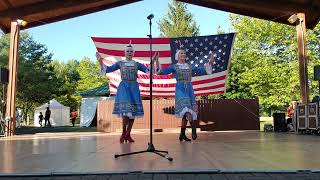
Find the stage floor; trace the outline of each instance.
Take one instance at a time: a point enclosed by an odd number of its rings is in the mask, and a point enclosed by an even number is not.
[[[151,171],[212,171],[216,170],[229,171],[260,171],[303,170],[319,170],[320,164],[319,148],[320,149],[319,136],[290,134],[284,133],[268,133],[253,131],[248,131],[244,132],[200,132],[197,140],[191,143],[187,142],[182,143],[178,141],[178,134],[174,133],[154,133],[154,144],[157,149],[164,150],[168,150],[170,155],[174,160],[171,162],[157,155],[150,153],[114,158],[114,154],[135,151],[146,150],[149,139],[149,134],[134,134],[133,137],[137,142],[130,144],[119,144],[119,134],[114,135],[98,133],[61,133],[18,136],[10,138],[0,138],[0,174],[35,174],[68,173],[91,173],[114,172]]]

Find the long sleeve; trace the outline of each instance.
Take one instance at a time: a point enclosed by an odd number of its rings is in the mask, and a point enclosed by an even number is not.
[[[137,66],[138,70],[143,72],[147,74],[150,74],[150,65],[149,68],[142,64],[138,62],[137,61]]]
[[[170,65],[169,67],[162,69],[159,70],[158,74],[163,75],[167,75],[175,72],[175,70],[174,65]]]
[[[106,75],[104,74],[109,73],[117,70],[121,68],[120,67],[119,63],[116,63],[110,66],[108,66],[102,63],[100,71],[100,75]]]

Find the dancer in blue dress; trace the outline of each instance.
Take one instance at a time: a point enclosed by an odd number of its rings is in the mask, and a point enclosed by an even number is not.
[[[180,48],[175,55],[175,59],[179,62],[164,69],[160,69],[158,73],[159,74],[167,75],[172,73],[175,78],[177,82],[176,84],[175,97],[175,116],[182,118],[181,132],[179,138],[180,141],[184,140],[187,141],[191,141],[185,134],[186,126],[188,120],[192,128],[192,138],[194,141],[197,137],[195,121],[197,120],[197,114],[198,110],[196,102],[193,88],[191,80],[193,74],[199,75],[212,74],[212,66],[214,63],[214,57],[212,51],[211,56],[209,63],[205,64],[205,67],[193,67],[186,62],[186,51]],[[156,60],[158,68],[162,68],[161,67],[157,58]]]
[[[144,115],[143,107],[140,94],[139,86],[137,82],[137,74],[138,70],[146,73],[150,73],[149,69],[144,65],[140,63],[133,60],[134,50],[132,46],[128,45],[125,49],[125,53],[126,59],[117,62],[111,66],[106,66],[102,61],[101,56],[97,52],[97,57],[99,60],[101,68],[101,75],[115,71],[120,69],[121,75],[121,81],[117,89],[114,106],[113,114],[118,115],[116,116],[122,117],[123,121],[123,127],[122,134],[120,138],[120,143],[127,142],[134,142],[130,135],[133,124],[135,118],[140,117]]]

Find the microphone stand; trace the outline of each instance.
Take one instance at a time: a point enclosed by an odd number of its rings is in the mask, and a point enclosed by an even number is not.
[[[148,36],[150,40],[150,97],[149,102],[150,100],[150,107],[149,105],[150,111],[150,143],[149,141],[147,150],[140,151],[122,154],[115,154],[115,156],[113,157],[117,158],[122,156],[126,156],[130,155],[143,153],[148,152],[154,153],[170,161],[173,161],[173,158],[168,156],[168,151],[156,150],[153,144],[152,117],[152,83],[153,85],[152,76],[153,71],[152,52],[152,38],[151,29],[152,23],[151,19],[154,17],[153,14],[150,14],[147,18],[149,21],[149,26],[150,34],[146,36]]]

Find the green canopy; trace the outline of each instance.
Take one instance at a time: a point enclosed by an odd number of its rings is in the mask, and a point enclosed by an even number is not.
[[[96,96],[109,96],[110,94],[109,87],[108,85],[104,85],[93,89],[85,90],[78,93],[76,94],[81,96],[83,96],[81,97]]]

